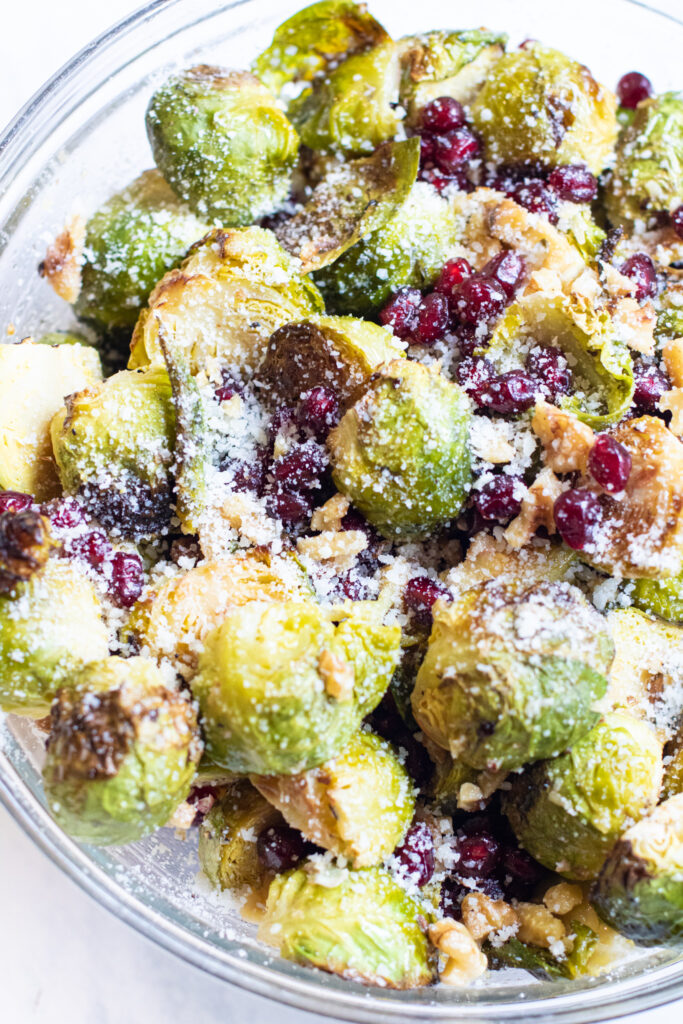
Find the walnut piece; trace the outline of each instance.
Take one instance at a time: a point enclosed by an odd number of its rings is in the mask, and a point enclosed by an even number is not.
[[[662,351],[663,359],[669,376],[672,382],[675,387],[683,387],[683,338],[679,338],[669,339],[664,343]]]
[[[683,437],[683,387],[674,387],[663,394],[658,404],[659,409],[665,412],[670,412],[672,415],[669,428],[678,438]]]
[[[552,469],[546,467],[540,473],[523,498],[520,513],[509,525],[505,531],[504,536],[510,547],[517,550],[528,544],[540,527],[544,527],[550,536],[555,533],[554,515],[553,511],[555,502],[564,489],[562,482],[558,479]]]
[[[339,531],[342,527],[342,521],[351,506],[348,498],[342,494],[337,493],[321,506],[314,511],[311,520],[311,529],[316,532],[329,531]]]
[[[580,421],[574,413],[560,409],[542,399],[537,402],[531,423],[532,429],[543,443],[546,464],[556,473],[565,474],[578,470],[585,471],[589,454],[594,442],[594,433],[590,427]]]
[[[445,984],[453,986],[465,985],[479,977],[485,972],[488,966],[487,960],[467,928],[462,924],[449,918],[445,918],[429,926],[429,938],[433,945],[448,958],[440,973],[440,980]]]
[[[562,882],[548,888],[543,897],[543,901],[548,910],[559,917],[569,913],[583,902],[583,892],[580,886],[566,882]]]
[[[297,549],[301,555],[309,557],[317,561],[334,567],[340,570],[346,569],[352,566],[360,552],[367,548],[368,542],[366,534],[362,531],[339,531],[327,530],[316,536],[301,538],[297,541]]]
[[[74,304],[81,290],[81,269],[85,241],[86,227],[84,219],[78,215],[73,217],[49,247],[39,269],[41,275],[47,279],[56,293],[67,302]]]
[[[461,905],[463,922],[474,939],[478,942],[484,941],[492,934],[508,928],[511,933],[518,928],[519,920],[514,908],[503,900],[494,900],[480,892],[474,892],[467,895],[463,900]]]
[[[634,298],[626,297],[619,300],[615,305],[612,311],[612,320],[617,332],[617,337],[630,348],[640,353],[650,356],[654,354],[655,348],[654,330],[657,319],[653,304],[649,301],[641,306]]]
[[[566,938],[566,928],[563,922],[551,912],[546,906],[529,903],[519,903],[516,908],[519,924],[518,938],[524,943],[543,948],[549,948]]]
[[[326,648],[320,655],[318,663],[318,669],[324,684],[326,692],[340,702],[353,699],[354,681],[354,667]]]

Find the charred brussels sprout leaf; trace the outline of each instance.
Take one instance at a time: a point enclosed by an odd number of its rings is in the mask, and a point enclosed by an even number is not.
[[[43,780],[49,805],[57,822],[76,839],[99,845],[120,844],[138,839],[165,825],[174,810],[186,798],[202,751],[195,713],[187,698],[166,688],[161,673],[151,661],[143,658],[111,658],[89,664],[72,683],[72,687],[60,690],[52,710]]]
[[[207,637],[198,672],[190,684],[200,704],[208,754],[219,764],[234,771],[262,774],[294,774],[316,766],[339,753],[359,728],[362,718],[376,706],[387,687],[399,655],[400,628],[381,625],[379,615],[374,620],[361,604],[336,626],[316,603],[297,601],[266,604],[256,601],[230,611],[221,626]]]
[[[447,381],[438,371],[407,360],[397,360],[380,369],[370,378],[361,395],[328,438],[335,484],[382,534],[388,537],[417,537],[426,535],[455,518],[463,505],[470,479],[470,460],[467,446],[470,415],[466,397],[459,387]]]
[[[29,510],[17,513],[7,512],[0,514],[0,594],[10,594],[19,583],[27,581],[44,565],[50,555],[51,547],[49,521],[37,512]]]
[[[683,623],[683,573],[669,578],[659,579],[639,579],[634,582],[631,595],[633,602],[638,608],[671,622]]]
[[[142,371],[122,371],[98,385],[69,396],[64,409],[52,421],[52,442],[62,484],[67,493],[82,495],[87,505],[104,524],[130,536],[142,536],[162,531],[170,520],[171,490],[171,468],[175,438],[175,422],[169,378],[164,369],[152,367]]]
[[[288,823],[317,845],[348,858],[356,869],[379,864],[388,857],[402,840],[413,818],[415,803],[412,782],[389,744],[373,734],[361,732],[337,756],[302,774],[290,776],[252,776],[252,780],[264,797],[281,811]]]
[[[577,589],[567,584],[542,582],[524,590],[520,585],[484,584],[467,592],[456,603],[437,605],[427,654],[418,674],[412,700],[414,715],[425,734],[456,758],[480,770],[516,769],[528,762],[556,755],[587,734],[599,719],[591,704],[606,692],[606,675],[615,651],[604,619],[590,605]]]
[[[648,816],[628,829],[619,840],[603,868],[593,890],[592,902],[601,918],[628,938],[643,946],[678,945],[683,937],[683,793],[665,801]]]
[[[661,746],[651,726],[626,714],[614,712],[609,714],[567,752],[552,760],[540,762],[513,779],[511,787],[504,795],[503,807],[521,844],[543,865],[571,879],[591,879],[596,877],[624,828],[647,814],[657,801],[662,781]]]
[[[295,129],[278,105],[274,96],[250,73],[200,65],[173,76],[154,93],[147,111],[147,131],[157,166],[175,191],[198,215],[224,227],[243,227],[278,209],[289,193],[292,172],[298,156],[299,140]]]
[[[201,867],[214,887],[237,893],[261,890],[271,877],[258,858],[256,842],[260,833],[271,826],[282,823],[282,816],[247,780],[241,779],[230,785],[225,793],[212,808],[200,827],[198,852]]]
[[[572,979],[587,973],[587,966],[598,942],[598,937],[589,926],[573,921],[570,924],[570,930],[574,937],[571,951],[563,957],[557,956],[548,950],[526,944],[515,938],[510,939],[500,945],[485,943],[484,948],[491,969],[501,969],[513,967],[526,970],[535,977],[541,980],[550,980],[566,978]]]
[[[277,947],[284,958],[302,964],[317,967],[345,978],[396,989],[406,989],[430,984],[434,976],[428,942],[418,923],[419,907],[384,870],[376,867],[353,871],[339,871],[339,879],[317,878],[314,873],[301,869],[276,877],[270,887],[265,918],[258,933],[262,940]]]
[[[472,107],[474,125],[484,138],[486,158],[498,164],[540,163],[551,166],[584,162],[594,174],[600,173],[609,160],[617,137],[616,98],[594,79],[588,69],[556,50],[534,43],[503,56],[492,68]]]
[[[108,634],[101,617],[101,606],[94,588],[86,576],[66,561],[51,559],[25,583],[19,584],[11,595],[0,596],[0,706],[5,711],[39,717],[47,714],[56,690],[87,662],[107,656],[108,648]]]

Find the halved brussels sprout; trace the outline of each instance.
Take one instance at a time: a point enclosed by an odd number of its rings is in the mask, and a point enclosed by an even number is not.
[[[638,608],[672,622],[683,623],[683,573],[662,579],[648,579],[644,578],[634,581],[631,592],[632,601]]]
[[[541,581],[560,582],[566,578],[576,563],[576,553],[562,544],[536,537],[528,544],[519,549],[512,549],[503,538],[496,538],[491,534],[482,532],[475,535],[469,546],[465,559],[449,571],[445,580],[451,590],[460,593],[486,582],[494,580],[507,584],[531,585]]]
[[[40,336],[34,343],[53,347],[63,345],[78,345],[91,347],[91,341],[83,334],[72,331],[52,331]],[[34,339],[29,340],[34,341]]]
[[[55,545],[51,539],[49,519],[30,508],[20,512],[4,512],[0,514],[0,594],[10,594],[21,583],[29,580],[47,561]]]
[[[514,937],[501,944],[486,943],[483,948],[491,969],[519,968],[527,971],[533,976],[541,980],[550,980],[566,978],[573,979],[588,973],[588,965],[598,943],[598,936],[589,926],[576,922],[570,922],[570,930],[574,937],[571,949],[565,956],[558,956],[549,950],[527,944]]]
[[[605,192],[605,200],[608,216],[613,224],[631,228],[637,223],[641,224],[654,214],[661,211],[671,212],[683,202],[683,92],[668,92],[641,102],[638,106],[632,124],[621,132],[617,146],[615,167],[608,180]]]
[[[315,286],[306,278],[299,275],[296,263],[279,245],[271,232],[257,227],[238,231],[215,230],[195,247],[179,269],[172,271],[161,280],[150,297],[149,306],[141,315],[133,335],[129,368],[136,368],[151,363],[165,364],[159,338],[160,329],[164,329],[169,340],[183,354],[193,375],[205,368],[212,359],[222,364],[254,368],[262,359],[268,339],[281,324],[324,311],[324,303]]]
[[[600,173],[608,162],[617,138],[616,100],[613,94],[594,79],[588,69],[556,50],[534,42],[505,55],[494,65],[472,106],[473,123],[484,139],[486,159],[498,164],[540,163],[551,166],[584,162],[594,174]]]
[[[170,521],[172,489],[171,472],[175,439],[175,422],[170,382],[166,371],[158,366],[143,370],[119,372],[102,383],[66,397],[65,408],[54,417],[51,428],[53,449],[63,487],[67,493],[81,495],[85,503],[105,525],[125,535],[138,536],[161,532]]]
[[[202,751],[194,708],[183,694],[166,689],[161,671],[148,659],[113,657],[90,663],[58,693],[53,707],[43,775],[45,793],[53,816],[64,829],[80,841],[101,845],[120,844],[139,839],[164,825],[188,793]]]
[[[510,306],[496,328],[485,354],[500,372],[523,366],[525,357],[537,345],[559,348],[567,357],[572,370],[574,394],[562,399],[562,405],[596,430],[622,418],[631,405],[634,389],[633,365],[628,348],[618,339],[608,311],[596,309],[590,301],[582,297],[548,296],[539,291],[521,299]]]
[[[674,693],[683,672],[683,628],[654,619],[634,608],[612,610],[606,618],[615,643],[615,657],[610,671],[609,687],[602,705],[609,709],[626,709],[632,714],[647,718],[666,732],[671,730],[667,721],[673,711],[666,693]]]
[[[376,706],[388,685],[399,655],[400,627],[381,625],[381,617],[370,604],[355,603],[344,620],[336,626],[321,607],[311,602],[295,601],[268,604],[256,601],[230,611],[221,626],[207,637],[197,673],[191,681],[192,691],[199,701],[208,754],[219,764],[236,771],[263,774],[292,774],[305,771],[340,753],[360,726],[361,719]]]
[[[303,272],[319,269],[331,263],[362,238],[381,227],[402,205],[415,181],[419,166],[420,142],[416,137],[398,142],[388,142],[380,146],[370,157],[336,164],[317,187],[303,209],[276,229],[277,237],[286,250],[301,260]]]
[[[274,396],[285,402],[295,402],[304,392],[317,385],[325,385],[335,391],[342,407],[346,406],[379,365],[404,357],[403,347],[387,330],[371,322],[349,317],[312,316],[305,320],[284,325],[272,335],[264,361],[259,372],[259,377],[267,381]]]
[[[372,232],[352,247],[329,266],[314,273],[314,279],[324,296],[329,313],[365,316],[379,309],[398,287],[409,285],[425,288],[434,283],[443,266],[451,257],[464,254],[459,242],[459,227],[450,205],[433,187],[425,182],[416,182],[402,206],[381,228]]]
[[[281,814],[244,778],[233,783],[213,806],[201,825],[199,832],[198,854],[201,867],[214,887],[240,894],[259,891],[272,877],[257,856],[256,844],[259,834],[269,827],[284,823]]]
[[[427,655],[419,671],[412,699],[413,711],[423,733],[458,759],[480,770],[519,769],[524,763],[556,755],[587,734],[599,719],[591,704],[604,694],[614,649],[607,625],[577,589],[567,584],[541,582],[523,590],[523,584],[500,585],[494,582],[474,587],[451,604],[437,603]]]
[[[259,937],[268,944],[276,946],[284,958],[302,964],[317,967],[345,978],[395,989],[409,989],[430,984],[434,979],[434,969],[429,944],[419,924],[420,908],[384,869],[370,868],[352,871],[332,869],[331,877],[326,876],[323,868],[317,876],[313,870],[298,869],[275,878],[270,887],[265,918],[259,930]]]
[[[402,840],[411,823],[415,808],[414,789],[409,776],[389,743],[368,732],[360,732],[337,756],[302,774],[290,776],[252,776],[252,782],[269,802],[279,809],[288,823],[317,845],[348,858],[355,869],[379,864],[388,857]]]
[[[402,72],[400,90],[400,101],[407,111],[410,123],[418,123],[420,110],[434,99],[447,95],[463,103],[470,103],[498,60],[503,56],[507,35],[479,29],[453,31],[434,31],[414,36],[405,37],[398,41],[401,52]]]
[[[589,205],[564,202],[560,209],[559,229],[565,233],[588,265],[595,265],[598,256],[607,236],[603,228],[598,225],[594,219]]]
[[[298,157],[299,139],[296,131],[268,89],[253,74],[200,64],[172,76],[153,95],[146,113],[147,133],[157,166],[174,190],[199,215],[224,228],[245,226],[278,209],[289,194],[292,173]]]
[[[683,793],[683,726],[681,726],[676,736],[665,746],[664,773],[663,790],[662,794],[665,799]]]
[[[436,367],[430,368],[409,360],[395,360],[380,369],[369,379],[357,401],[347,411],[328,439],[335,484],[382,534],[388,537],[423,537],[456,517],[463,505],[470,482],[470,458],[467,445],[470,415],[468,400],[460,388],[444,378]]]
[[[27,582],[18,585],[12,594],[0,596],[0,707],[8,712],[39,717],[47,715],[56,690],[86,663],[107,656],[109,636],[101,617],[101,606],[93,585],[75,565],[64,560],[51,559]]]
[[[592,892],[592,902],[601,917],[627,937],[642,946],[679,945],[683,937],[683,793],[665,801],[648,816],[628,829],[619,840],[603,868]]]
[[[522,846],[543,865],[571,879],[594,879],[626,826],[641,819],[657,804],[662,780],[662,749],[653,727],[627,714],[615,712],[609,714],[567,752],[551,760],[541,762],[510,779],[511,787],[503,796],[503,808]]]

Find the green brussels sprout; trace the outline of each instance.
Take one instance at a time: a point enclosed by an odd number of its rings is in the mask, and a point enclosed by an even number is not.
[[[133,335],[129,365],[131,369],[153,363],[165,365],[159,338],[160,330],[166,332],[167,340],[183,355],[193,376],[206,369],[213,359],[224,365],[252,368],[261,362],[270,335],[282,324],[324,311],[324,303],[317,289],[308,278],[299,275],[296,261],[283,250],[271,232],[261,228],[250,228],[238,231],[215,230],[193,249],[180,268],[172,271],[164,277],[150,297],[149,307],[140,316]]]
[[[434,979],[434,968],[428,942],[419,924],[420,909],[413,899],[381,867],[356,870],[337,869],[334,875],[299,869],[276,877],[270,885],[265,917],[259,929],[259,938],[278,948],[282,957],[304,965],[314,966],[349,979],[395,989],[408,989],[430,984]]]
[[[252,63],[252,70],[271,91],[278,94],[287,86],[303,83],[310,83],[353,54],[365,51],[390,38],[385,30],[367,11],[364,6],[350,0],[323,0],[301,10],[281,24],[276,30],[271,45]]]
[[[417,137],[397,142],[385,142],[369,157],[334,164],[326,176],[316,187],[303,209],[275,229],[278,239],[286,250],[301,260],[303,273],[319,269],[333,262],[362,238],[379,229],[395,214],[405,201],[416,178],[419,167],[420,142]]]
[[[520,768],[525,763],[556,755],[586,735],[599,719],[591,704],[605,693],[614,649],[606,622],[577,589],[569,584],[542,582],[523,589],[522,585],[491,582],[474,587],[451,604],[437,604],[427,654],[418,674],[412,701],[414,715],[423,732],[434,742],[471,767],[496,771]]]
[[[618,841],[603,868],[593,890],[592,902],[600,917],[627,937],[642,946],[679,945],[683,939],[683,794],[679,794],[658,805],[651,814],[628,829]]]
[[[201,824],[199,832],[198,854],[201,867],[214,887],[239,894],[260,891],[273,877],[258,859],[256,844],[259,834],[268,828],[283,823],[282,815],[244,778],[233,782],[213,806]]]
[[[305,320],[284,325],[272,335],[259,376],[270,385],[272,395],[281,401],[293,403],[305,392],[316,385],[322,384],[334,389],[343,408],[350,403],[360,388],[380,365],[404,357],[402,345],[387,330],[371,322],[349,317],[312,316]]]
[[[29,508],[19,513],[5,512],[0,514],[0,595],[12,593],[18,585],[31,579],[47,561],[54,545],[50,535],[50,523],[47,518]]]
[[[166,688],[161,672],[149,659],[112,657],[90,663],[58,693],[52,711],[43,775],[45,794],[52,814],[64,830],[81,841],[101,845],[121,844],[139,839],[164,825],[186,797],[202,752],[195,711],[184,695]]]
[[[588,973],[588,965],[598,943],[598,936],[590,927],[579,922],[571,921],[569,927],[574,937],[571,949],[565,956],[558,956],[546,949],[526,944],[513,937],[498,946],[488,942],[484,944],[483,951],[487,956],[490,969],[520,968],[527,971],[539,980],[574,979]]]
[[[398,41],[401,52],[402,71],[400,89],[400,101],[408,113],[408,121],[413,124],[418,123],[420,110],[435,98],[450,96],[465,104],[470,103],[498,60],[503,56],[507,35],[479,29],[452,31],[434,31],[414,36],[405,37]]]
[[[558,224],[559,229],[565,233],[587,264],[594,265],[607,237],[606,232],[598,225],[594,219],[589,205],[566,202],[560,207],[560,218]]]
[[[683,628],[654,619],[633,607],[625,609],[615,609],[608,614],[607,620],[615,645],[615,657],[610,670],[608,690],[600,709],[627,709],[630,713],[648,719],[668,732],[671,724],[666,722],[674,709],[666,697],[667,691],[674,693],[683,668]]]
[[[314,273],[313,278],[323,294],[329,313],[366,316],[378,310],[398,287],[409,285],[426,288],[433,284],[444,264],[452,257],[463,254],[460,244],[458,222],[448,201],[426,182],[416,182],[402,206],[382,227],[372,232],[339,257],[333,264]]]
[[[671,212],[683,202],[683,92],[668,92],[641,102],[636,110],[632,125],[621,132],[617,145],[615,166],[605,188],[605,202],[608,215],[613,224],[631,229],[635,224],[645,222],[654,214],[661,211]]]
[[[61,345],[78,345],[87,346],[91,344],[88,338],[81,334],[71,331],[54,331],[43,335],[34,343],[53,347]]]
[[[252,776],[252,781],[262,795],[281,812],[289,824],[317,845],[348,858],[354,868],[371,867],[385,860],[402,840],[412,821],[415,808],[415,796],[411,780],[389,743],[368,732],[361,732],[336,756],[303,774],[286,776]]]
[[[616,101],[614,95],[595,80],[587,68],[556,50],[534,43],[506,54],[492,68],[471,109],[473,124],[483,137],[486,159],[497,164],[541,163],[547,166],[585,163],[594,174],[600,173],[609,161],[617,138]]]
[[[630,593],[633,603],[642,610],[674,623],[683,623],[683,573],[663,579],[651,579],[643,578],[633,581]]]
[[[51,558],[28,582],[17,585],[12,594],[0,596],[0,706],[4,711],[43,718],[48,712],[56,690],[86,663],[107,656],[109,636],[101,616],[101,606],[94,587],[87,578],[72,562]]]
[[[621,419],[630,407],[635,387],[632,360],[627,346],[618,339],[611,319],[607,310],[596,310],[590,301],[582,297],[549,296],[538,292],[521,299],[510,306],[496,327],[486,354],[500,372],[523,367],[526,354],[536,346],[550,345],[564,352],[572,369],[574,394],[564,397],[560,404],[574,413],[585,423],[597,430]]]
[[[395,360],[381,368],[369,379],[357,401],[347,411],[328,439],[335,484],[382,534],[388,537],[416,537],[425,536],[456,518],[464,502],[470,481],[470,460],[468,448],[469,404],[463,390],[440,375],[437,367],[427,368],[418,362]]]
[[[435,770],[430,785],[430,794],[443,813],[452,814],[461,809],[461,786],[478,786],[479,772],[461,760],[452,758],[447,752],[435,746],[429,751],[435,763]],[[485,799],[482,792],[482,800]]]
[[[172,488],[171,471],[175,439],[175,425],[170,382],[166,371],[158,366],[143,370],[119,372],[102,383],[67,397],[65,408],[54,417],[51,428],[53,449],[63,487],[67,493],[82,495],[86,504],[105,525],[126,535],[139,536],[162,531],[170,521]]]
[[[292,774],[305,771],[340,753],[360,726],[362,718],[377,705],[388,685],[399,656],[400,627],[379,625],[377,613],[370,604],[355,603],[344,620],[336,625],[318,604],[295,600],[269,603],[255,601],[230,611],[220,627],[207,636],[197,675],[191,680],[192,690],[200,704],[207,751],[218,764],[235,771],[262,774]]]
[[[471,540],[465,559],[450,570],[446,577],[447,584],[454,593],[462,593],[480,584],[493,580],[503,583],[513,583],[527,586],[541,581],[556,582],[564,581],[576,565],[576,553],[561,543],[538,537],[533,538],[531,542],[518,549],[514,549],[501,537],[496,538],[491,534],[482,531]]]
[[[152,289],[166,272],[181,262],[191,245],[210,229],[183,205],[157,169],[145,172],[125,189],[112,198],[87,221],[81,272],[81,287],[74,307],[78,316],[98,329],[111,330],[132,328]]]
[[[681,727],[675,737],[666,744],[665,749],[663,790],[662,794],[664,798],[669,798],[683,793],[683,727]]]
[[[654,334],[658,342],[683,337],[683,308],[679,305],[672,302],[673,295],[676,301],[680,300],[680,293],[677,288],[672,295],[665,293],[660,297],[660,301],[664,307],[658,314]]]
[[[200,64],[171,77],[153,95],[146,113],[147,133],[157,166],[177,194],[198,215],[224,227],[246,226],[278,209],[289,194],[293,169],[298,159],[299,139],[296,131],[267,88],[253,74]]]
[[[543,865],[570,879],[586,880],[595,878],[625,827],[642,818],[656,805],[662,783],[662,748],[653,728],[648,724],[625,713],[614,712],[605,716],[594,728],[575,743],[570,751],[550,760],[537,763],[511,779],[511,786],[503,795],[503,808],[522,846]]]

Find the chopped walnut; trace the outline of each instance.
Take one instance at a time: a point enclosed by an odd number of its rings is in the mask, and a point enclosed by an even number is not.
[[[618,338],[632,349],[646,355],[653,355],[655,350],[654,330],[656,323],[656,314],[651,301],[641,305],[633,298],[626,297],[619,300],[612,310],[612,321],[617,331]]]
[[[461,785],[458,791],[457,803],[458,809],[465,811],[470,813],[481,809],[485,803],[485,798],[482,789],[475,783],[466,782]]]
[[[668,339],[663,346],[662,353],[667,372],[672,382],[675,387],[683,387],[683,338]]]
[[[483,417],[474,417],[470,437],[471,452],[478,458],[492,464],[503,464],[508,463],[514,458],[515,450],[507,438],[508,424],[501,420],[490,420]]]
[[[448,958],[440,973],[440,980],[445,984],[455,986],[465,985],[479,977],[486,971],[489,962],[479,948],[473,937],[464,925],[449,918],[445,918],[429,926],[429,938],[433,945]]]
[[[344,495],[337,493],[321,506],[314,511],[311,520],[311,529],[316,532],[323,531],[337,531],[342,529],[342,521],[350,507],[350,500]]]
[[[551,913],[559,916],[563,916],[569,913],[583,902],[583,892],[580,886],[566,882],[561,882],[549,888],[545,893],[543,899],[545,905]]]
[[[517,905],[516,910],[520,925],[517,937],[524,943],[544,948],[551,948],[555,943],[563,941],[566,937],[566,928],[563,922],[551,912],[547,907],[542,905],[522,902]]]
[[[580,421],[574,413],[560,409],[542,399],[537,402],[531,424],[533,430],[543,444],[546,464],[556,473],[565,474],[578,470],[584,471],[587,465],[588,457],[594,442],[594,433],[590,427]]]
[[[182,833],[187,832],[192,826],[196,816],[196,806],[184,800],[175,810],[167,823],[167,827],[173,828]]]
[[[252,545],[261,546],[268,544],[277,536],[278,530],[276,524],[267,515],[261,503],[253,497],[245,493],[233,493],[223,500],[219,508],[210,511],[198,528],[199,543],[203,554],[207,559],[218,558],[226,552],[232,538],[228,534],[230,530],[238,533]]]
[[[659,409],[665,412],[670,412],[672,416],[669,427],[672,432],[679,437],[683,437],[683,387],[674,387],[663,394],[658,404]]]
[[[463,922],[474,939],[479,942],[483,941],[491,935],[504,929],[515,930],[519,922],[518,916],[512,906],[502,900],[494,900],[480,892],[473,892],[464,898],[461,905]]]
[[[621,298],[634,295],[635,291],[635,284],[633,280],[620,272],[617,268],[606,262],[602,262],[600,266],[600,274],[605,291],[614,298]]]
[[[601,287],[599,279],[593,271],[587,268],[571,283],[570,292],[573,296],[579,296],[590,301],[593,304],[597,304],[601,296]]]
[[[86,227],[84,219],[77,214],[66,226],[49,247],[40,268],[40,274],[47,279],[56,293],[67,302],[74,303],[78,297],[81,287],[81,269],[85,241]]]
[[[362,531],[340,531],[326,530],[316,536],[301,538],[297,541],[297,549],[301,555],[307,556],[315,560],[335,567],[341,570],[346,569],[353,565],[359,553],[369,546],[366,534]]]
[[[527,293],[540,292],[549,297],[561,295],[563,292],[562,280],[557,272],[549,268],[542,268],[531,273],[526,289]]]
[[[351,700],[353,696],[354,684],[354,667],[326,648],[320,655],[318,663],[318,669],[324,684],[326,692],[340,702]]]
[[[554,515],[553,511],[555,502],[564,489],[563,485],[550,467],[546,467],[540,473],[523,498],[520,513],[509,525],[505,531],[505,540],[515,551],[528,544],[540,527],[544,527],[550,536],[555,533]]]
[[[534,215],[510,199],[505,199],[497,203],[489,217],[490,234],[506,245],[511,247],[524,256],[531,273],[543,269],[549,269],[558,275],[566,291],[580,275],[586,272],[585,262],[576,248],[569,239],[546,219]]]

